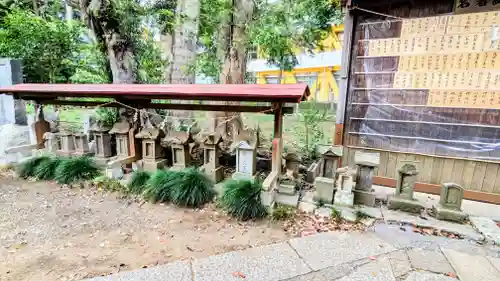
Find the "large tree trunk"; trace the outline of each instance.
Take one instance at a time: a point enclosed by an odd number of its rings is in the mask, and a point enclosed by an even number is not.
[[[222,70],[219,79],[221,84],[244,84],[245,80],[247,57],[247,48],[246,27],[251,20],[254,10],[254,4],[253,0],[233,0],[232,4],[232,12],[229,16],[228,23],[222,32],[221,50],[224,50],[224,60]],[[221,132],[225,136],[230,138],[235,136],[242,128],[241,114],[237,113],[226,112],[221,114],[213,114],[217,117],[225,117],[226,121],[220,118],[214,120],[213,125],[214,129]],[[218,125],[222,120],[223,124]]]
[[[114,84],[131,84],[136,82],[136,76],[134,68],[134,55],[128,43],[120,39],[120,35],[116,33],[112,33],[106,37],[106,44],[108,55],[109,62]]]

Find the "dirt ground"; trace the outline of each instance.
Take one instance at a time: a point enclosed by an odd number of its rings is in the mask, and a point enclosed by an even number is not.
[[[242,223],[231,219],[222,214],[212,206],[199,210],[183,209],[171,205],[140,203],[127,199],[119,199],[116,194],[104,194],[92,189],[73,189],[63,188],[51,183],[18,181],[4,178],[0,180],[0,280],[20,281],[25,280],[77,280],[155,265],[181,259],[196,258],[278,242],[286,239],[287,235],[280,225],[269,225],[268,221]]]

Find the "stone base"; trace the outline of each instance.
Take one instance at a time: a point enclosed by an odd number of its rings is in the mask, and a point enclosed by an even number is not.
[[[284,184],[280,184],[279,186],[278,193],[286,195],[288,195],[292,196],[296,194],[296,190],[294,185]]]
[[[339,213],[341,218],[349,222],[356,222],[358,218],[357,217],[357,211],[352,208],[344,206],[333,205],[333,208]]]
[[[268,211],[274,207],[275,201],[275,195],[273,191],[261,191],[261,202],[268,210]]]
[[[124,175],[123,170],[121,167],[108,167],[105,169],[105,173],[106,177],[110,178],[111,179],[122,179]]]
[[[331,203],[333,202],[334,186],[334,179],[322,177],[316,177],[314,184],[315,190],[314,201],[321,201],[324,203]]]
[[[349,192],[349,193],[341,191],[337,191],[335,194],[334,201],[334,205],[345,206],[349,207],[353,207],[354,203],[354,194]]]
[[[468,215],[462,211],[447,209],[439,205],[435,206],[433,206],[433,209],[436,219],[440,220],[444,220],[458,222],[462,223],[463,222],[467,219]]]
[[[167,164],[167,160],[165,159],[158,159],[154,160],[146,159],[142,159],[142,164],[143,168],[145,171],[154,172],[159,169],[163,169]]]
[[[354,203],[359,205],[363,205],[373,207],[377,204],[375,204],[376,200],[376,196],[374,192],[357,190],[355,190],[353,191],[354,195]]]
[[[295,208],[298,206],[299,202],[299,194],[293,195],[281,194],[277,194],[275,199],[276,203],[282,204],[288,206],[294,207]]]
[[[398,197],[390,196],[388,202],[388,208],[394,210],[398,210],[413,213],[420,214],[424,207],[421,203],[416,200],[411,200],[403,198]]]
[[[300,202],[298,206],[299,210],[300,210],[307,213],[313,213],[314,211],[317,207],[315,204],[307,202]]]
[[[251,176],[251,175],[238,172],[234,172],[236,173],[233,173],[232,178],[234,180],[246,180],[255,181],[256,177],[256,175]]]

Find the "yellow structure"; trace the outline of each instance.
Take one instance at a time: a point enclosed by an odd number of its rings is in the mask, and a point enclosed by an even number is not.
[[[297,57],[299,64],[290,72],[282,72],[280,83],[284,84],[305,83],[309,84],[311,91],[311,97],[319,102],[336,102],[338,95],[338,82],[336,72],[340,71],[341,50],[344,26],[333,26],[329,35],[322,43],[320,48],[314,51],[314,55],[303,54],[297,49]],[[280,76],[280,70],[275,67],[267,65],[263,59],[259,58],[249,62],[248,70],[254,73],[257,84],[268,84],[270,83],[277,84]]]

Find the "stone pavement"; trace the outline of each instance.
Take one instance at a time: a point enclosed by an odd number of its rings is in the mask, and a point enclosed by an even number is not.
[[[359,233],[333,232],[292,239],[288,241],[270,245],[198,259],[180,261],[161,266],[90,279],[86,281],[218,281],[237,280],[260,281],[328,281],[332,280],[347,281],[452,281],[458,279],[464,281],[500,281],[500,249],[496,246],[481,246],[470,240],[461,240],[419,235],[414,233],[406,235],[398,234],[388,226],[371,232]]]

